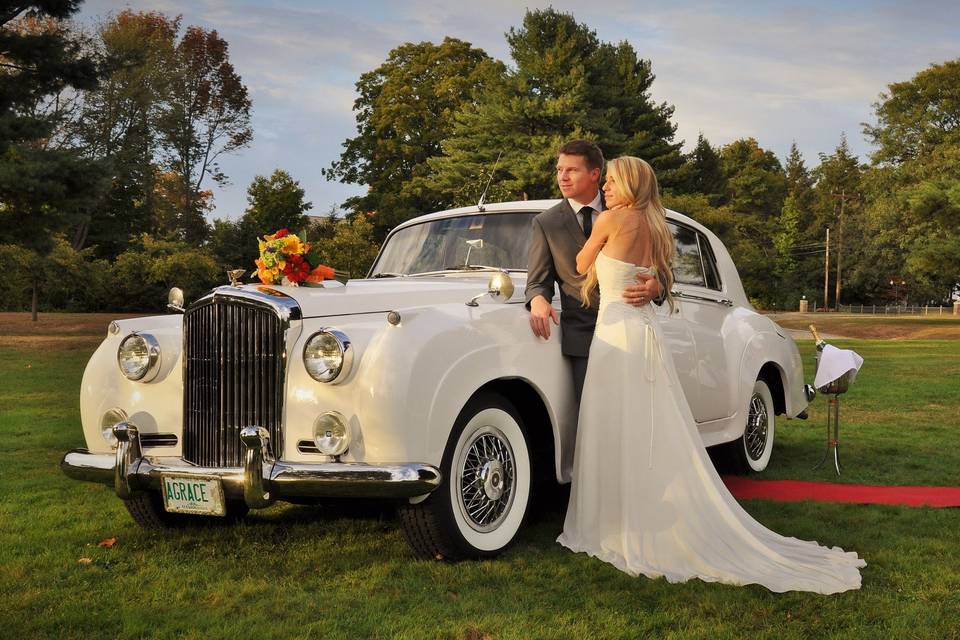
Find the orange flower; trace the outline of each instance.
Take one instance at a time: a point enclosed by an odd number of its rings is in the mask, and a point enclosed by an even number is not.
[[[314,283],[318,283],[324,280],[334,279],[335,276],[335,272],[333,268],[323,265],[319,265],[311,271],[311,273],[305,278],[306,282]]]

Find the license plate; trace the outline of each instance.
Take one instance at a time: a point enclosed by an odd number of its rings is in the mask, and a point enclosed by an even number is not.
[[[161,474],[165,509],[169,512],[203,515],[225,516],[226,512],[221,481],[216,477],[203,477],[165,474]]]

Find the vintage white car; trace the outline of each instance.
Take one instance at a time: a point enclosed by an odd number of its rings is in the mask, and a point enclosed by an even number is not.
[[[87,448],[68,451],[61,466],[69,477],[111,485],[140,526],[163,527],[211,516],[239,516],[277,501],[317,501],[333,497],[399,500],[402,526],[413,549],[421,557],[454,559],[495,555],[512,542],[527,514],[534,481],[570,482],[577,415],[569,365],[561,354],[558,330],[547,341],[532,335],[523,296],[531,219],[556,201],[528,201],[469,207],[421,216],[392,230],[367,278],[316,288],[233,284],[217,288],[174,314],[115,321],[84,371],[81,393],[81,418]],[[677,243],[675,311],[663,304],[658,310],[670,352],[706,446],[723,445],[721,453],[745,470],[764,470],[773,449],[775,416],[803,417],[813,389],[804,385],[801,359],[791,336],[750,306],[729,253],[714,234],[683,214],[667,212]]]

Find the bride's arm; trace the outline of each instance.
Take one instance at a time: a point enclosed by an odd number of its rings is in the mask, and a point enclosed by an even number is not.
[[[576,257],[576,267],[579,274],[585,274],[596,259],[600,251],[603,247],[610,236],[612,223],[612,214],[609,210],[600,214],[595,222],[590,236],[581,250]]]

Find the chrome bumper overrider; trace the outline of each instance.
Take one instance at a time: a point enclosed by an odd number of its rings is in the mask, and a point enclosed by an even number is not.
[[[439,486],[442,477],[438,468],[427,464],[374,465],[359,463],[297,463],[272,460],[268,452],[269,433],[261,427],[247,427],[241,433],[241,440],[247,449],[243,468],[210,468],[196,466],[177,458],[155,458],[142,456],[138,429],[132,424],[120,423],[113,429],[118,441],[116,454],[94,454],[85,449],[75,449],[67,452],[61,463],[61,469],[69,478],[112,485],[119,497],[126,499],[142,490],[161,490],[161,474],[168,473],[191,476],[218,477],[228,498],[243,499],[252,508],[264,507],[277,500],[301,497],[407,498],[428,494]]]

